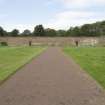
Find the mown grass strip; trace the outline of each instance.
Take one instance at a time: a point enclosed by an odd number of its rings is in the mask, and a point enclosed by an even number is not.
[[[21,67],[27,63],[34,57],[39,55],[45,48],[46,47],[0,47],[0,81],[2,81],[9,77],[10,75],[14,73]]]
[[[75,48],[77,47],[73,48],[68,47],[64,48],[64,52],[73,58],[83,69],[87,72],[96,80],[105,88],[105,48],[103,47],[86,47],[88,48],[81,47]]]

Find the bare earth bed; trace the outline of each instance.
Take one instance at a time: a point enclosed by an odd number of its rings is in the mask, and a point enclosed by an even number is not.
[[[55,47],[51,47],[41,55],[28,64],[19,71],[3,84],[0,87],[0,105],[105,105],[105,94],[101,87],[97,84],[95,80],[94,80],[87,74],[76,64],[75,64],[73,60],[64,55],[60,48]]]

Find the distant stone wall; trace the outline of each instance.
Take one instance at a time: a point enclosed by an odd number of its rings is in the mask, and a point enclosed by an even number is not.
[[[57,45],[61,46],[66,45],[75,45],[75,41],[78,41],[79,43],[79,45],[92,45],[93,46],[99,43],[100,42],[100,38],[94,37],[0,37],[0,43],[2,41],[6,41],[8,44],[13,46],[18,45],[28,45],[30,40],[31,42],[32,40],[32,44],[35,45]]]

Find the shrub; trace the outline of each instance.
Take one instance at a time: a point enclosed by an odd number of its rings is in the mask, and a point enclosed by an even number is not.
[[[8,43],[6,42],[0,42],[0,45],[3,46],[8,46]]]

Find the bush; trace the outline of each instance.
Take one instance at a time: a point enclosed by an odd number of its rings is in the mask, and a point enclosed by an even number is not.
[[[6,42],[0,42],[0,45],[3,46],[8,46],[8,43]]]

